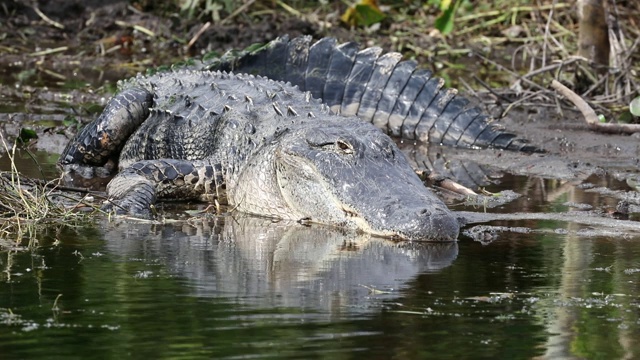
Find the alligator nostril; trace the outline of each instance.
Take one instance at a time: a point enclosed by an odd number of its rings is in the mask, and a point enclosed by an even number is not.
[[[430,213],[428,209],[423,209],[419,211],[419,215],[429,215]]]

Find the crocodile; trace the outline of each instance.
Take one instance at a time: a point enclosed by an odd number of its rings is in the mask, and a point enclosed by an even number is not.
[[[289,40],[284,36],[257,50],[232,59],[228,56],[213,64],[204,64],[200,70],[176,69],[147,76],[141,75],[119,82],[119,92],[109,101],[102,114],[78,133],[61,154],[59,163],[65,172],[90,177],[99,169],[103,172],[119,171],[106,187],[108,197],[103,206],[104,210],[144,218],[154,217],[153,204],[159,199],[195,199],[225,203],[238,211],[274,218],[328,224],[378,235],[410,240],[455,241],[461,228],[458,219],[432,191],[425,187],[393,140],[381,128],[391,135],[452,145],[487,146],[526,151],[537,150],[525,141],[490,124],[489,119],[454,91],[443,89],[443,82],[416,68],[413,61],[400,62],[396,53],[379,56],[379,48],[359,50],[352,44],[336,45],[335,40],[322,39],[311,46],[308,36]]]

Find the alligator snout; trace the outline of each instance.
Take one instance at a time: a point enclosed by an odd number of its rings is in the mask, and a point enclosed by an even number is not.
[[[460,228],[460,224],[452,212],[445,207],[436,206],[431,208],[422,207],[417,209],[402,207],[397,210],[393,215],[390,226],[397,228],[398,236],[408,240],[427,241],[455,241],[458,236]],[[391,223],[398,221],[395,225]]]

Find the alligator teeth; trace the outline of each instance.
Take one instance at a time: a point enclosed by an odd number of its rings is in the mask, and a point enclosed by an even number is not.
[[[346,209],[343,209],[344,212],[347,217],[356,217],[357,215],[358,214],[354,212]]]
[[[272,107],[273,106],[275,112],[280,116],[284,116],[282,112],[279,107],[278,107],[276,103],[272,103]]]

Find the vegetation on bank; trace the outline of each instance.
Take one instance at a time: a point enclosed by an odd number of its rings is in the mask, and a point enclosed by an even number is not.
[[[640,112],[633,105],[640,101],[640,85],[636,79],[640,66],[640,26],[634,19],[640,14],[640,6],[634,2],[620,2],[604,6],[604,1],[540,1],[533,5],[528,1],[473,2],[469,0],[391,1],[362,0],[349,2],[307,1],[262,1],[248,0],[237,2],[206,0],[174,0],[173,4],[189,18],[208,23],[214,22],[224,23],[238,16],[245,16],[249,23],[269,12],[283,12],[316,25],[323,35],[333,35],[336,27],[351,29],[349,34],[376,45],[381,43],[391,49],[419,59],[422,64],[432,64],[436,73],[446,79],[459,78],[462,83],[456,82],[457,87],[482,88],[508,103],[525,103],[530,100],[557,106],[556,93],[547,88],[554,79],[567,85],[587,101],[601,115],[601,121],[635,122]],[[475,79],[479,85],[469,87],[462,79]],[[465,72],[472,76],[457,76]]]
[[[525,0],[502,0],[494,2],[463,0],[353,0],[349,1],[259,0],[169,0],[165,1],[135,0],[92,8],[87,7],[75,17],[70,17],[52,2],[38,1],[29,5],[13,0],[3,10],[8,19],[13,19],[15,14],[31,12],[29,25],[5,33],[0,53],[17,54],[23,50],[40,59],[72,55],[80,61],[95,55],[110,59],[106,66],[122,66],[135,72],[201,55],[212,50],[221,52],[230,48],[242,49],[255,42],[263,43],[283,34],[298,35],[304,33],[317,37],[333,36],[342,41],[357,41],[367,46],[377,45],[391,51],[398,51],[428,67],[454,87],[464,90],[488,94],[505,105],[503,115],[514,106],[538,104],[560,108],[556,92],[547,88],[553,79],[560,81],[586,100],[607,121],[633,122],[639,119],[631,117],[630,104],[639,95],[637,75],[640,70],[640,25],[636,20],[640,14],[640,3],[627,1],[616,2],[607,8],[611,56],[607,67],[588,60],[581,51],[579,9],[584,0],[541,0],[534,4]],[[57,43],[48,48],[34,48],[33,44],[56,38],[66,38],[65,44]],[[53,76],[56,72],[43,67]]]
[[[37,234],[46,228],[78,225],[88,221],[88,213],[76,211],[76,205],[83,203],[82,199],[76,198],[70,194],[57,190],[55,184],[57,180],[46,183],[22,176],[18,171],[13,160],[16,155],[16,146],[9,148],[0,133],[0,144],[4,145],[5,153],[1,156],[8,156],[11,161],[11,171],[0,171],[0,249],[27,249],[38,245],[38,238]]]

